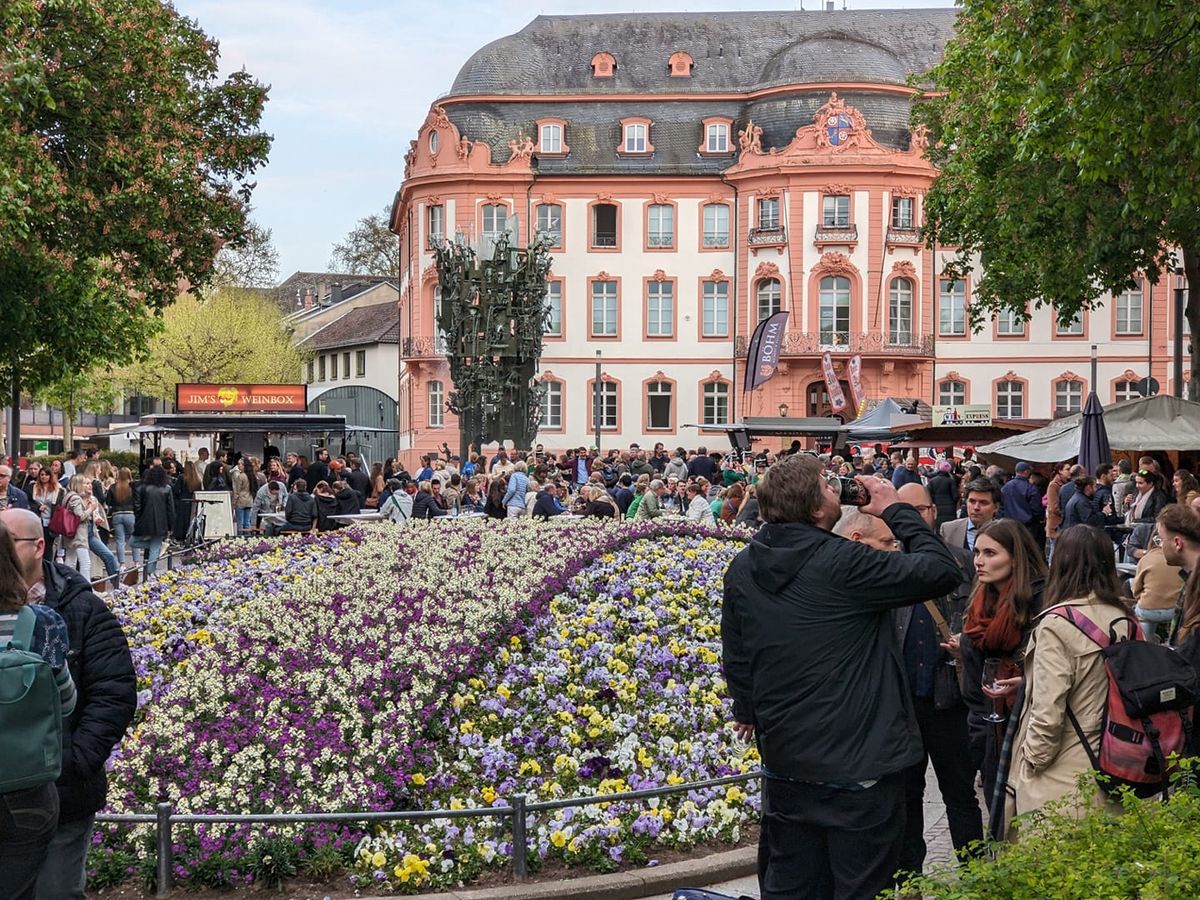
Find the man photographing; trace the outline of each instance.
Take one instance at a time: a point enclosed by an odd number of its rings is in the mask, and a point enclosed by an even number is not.
[[[797,454],[775,464],[757,485],[759,513],[765,524],[725,574],[722,632],[725,673],[734,708],[735,732],[744,738],[756,733],[765,775],[758,873],[762,899],[872,897],[891,886],[904,833],[904,771],[922,758],[922,745],[887,611],[954,591],[962,573],[950,552],[910,505],[899,502],[893,485],[871,476],[856,479],[869,496],[861,512],[880,518],[906,552],[889,552],[830,533],[841,514],[837,480],[827,480],[817,459]]]

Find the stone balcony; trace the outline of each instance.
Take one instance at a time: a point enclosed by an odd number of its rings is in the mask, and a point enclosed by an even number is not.
[[[813,333],[789,331],[785,333],[781,350],[781,357],[811,356],[816,357],[826,352],[887,358],[920,358],[933,356],[933,339],[931,335],[908,334],[891,336],[874,333]],[[738,336],[735,342],[735,358],[746,358],[748,337]]]

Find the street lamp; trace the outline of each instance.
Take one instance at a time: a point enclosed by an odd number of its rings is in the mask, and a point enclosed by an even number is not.
[[[788,413],[788,405],[785,403],[780,403],[778,410],[780,417],[786,417]]]

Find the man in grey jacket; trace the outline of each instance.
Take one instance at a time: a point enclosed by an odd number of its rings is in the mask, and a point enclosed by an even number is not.
[[[649,484],[636,513],[635,519],[654,519],[666,514],[660,502],[667,489],[662,480],[654,479]]]

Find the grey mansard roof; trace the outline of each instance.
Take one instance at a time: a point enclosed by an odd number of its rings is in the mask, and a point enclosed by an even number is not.
[[[909,98],[892,90],[871,90],[869,85],[902,86],[910,75],[924,73],[941,59],[944,46],[953,34],[956,9],[735,13],[684,13],[539,16],[522,30],[480,48],[460,70],[449,96],[491,95],[499,100],[446,104],[446,114],[464,136],[489,143],[495,164],[509,160],[508,142],[523,135],[536,138],[536,120],[555,117],[566,120],[569,157],[539,159],[540,174],[635,174],[716,175],[731,165],[735,157],[705,157],[697,153],[703,116],[729,116],[740,130],[750,118],[763,128],[763,148],[785,147],[800,126],[812,123],[812,115],[829,99],[828,92],[804,89],[807,84],[854,83],[864,88],[839,91],[839,96],[862,112],[876,140],[897,150],[909,147]],[[621,117],[649,116],[654,154],[646,158],[617,157]],[[778,85],[799,85],[796,89],[755,99],[703,100],[701,95],[751,92]],[[669,77],[667,62],[675,51],[687,51],[695,62],[691,78]],[[613,78],[593,78],[590,61],[600,51],[610,52],[618,64]],[[566,99],[566,95],[637,96],[641,99],[600,102]],[[527,102],[522,97],[564,95],[562,102]],[[697,95],[696,101],[656,98],[665,95]]]
[[[952,35],[956,9],[911,10],[811,11],[712,13],[638,13],[571,16],[538,16],[525,29],[481,47],[461,68],[450,94],[543,94],[702,93],[749,90],[784,83],[831,81],[903,83],[909,73],[923,73],[940,59],[944,45]],[[695,64],[690,79],[668,76],[667,58],[679,49],[690,54]],[[593,56],[602,50],[611,53],[618,63],[614,78],[593,79],[590,66]]]

